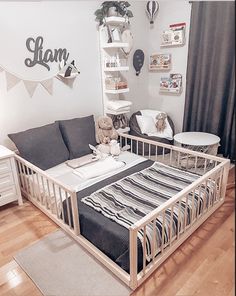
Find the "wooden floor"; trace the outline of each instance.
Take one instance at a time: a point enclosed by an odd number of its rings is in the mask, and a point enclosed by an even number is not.
[[[234,219],[235,186],[229,186],[225,203],[168,259],[159,268],[145,283],[132,294],[132,296],[190,296],[194,295],[201,296],[235,296],[234,283],[234,253],[235,249],[234,238]],[[23,206],[19,208],[15,203],[0,208],[0,296],[38,296],[42,295],[31,280],[14,260],[13,257],[16,252],[40,239],[47,234],[57,229],[57,226],[43,214],[28,202],[25,202]],[[234,169],[231,170],[228,183],[233,184],[235,175]]]

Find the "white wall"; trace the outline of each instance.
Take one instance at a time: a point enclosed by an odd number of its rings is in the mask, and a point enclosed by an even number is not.
[[[43,36],[45,49],[62,48],[67,48],[70,54],[70,58],[74,58],[76,61],[81,74],[76,78],[73,89],[71,89],[55,78],[53,96],[50,95],[39,85],[32,98],[30,98],[22,81],[7,93],[6,87],[5,74],[0,72],[0,143],[8,146],[10,142],[7,137],[8,133],[15,132],[53,122],[55,120],[76,117],[91,114],[97,115],[102,113],[100,69],[98,54],[98,35],[93,13],[99,5],[99,1],[82,1],[76,2],[72,1],[36,2],[4,2],[0,1],[0,64],[10,71],[26,79],[33,79],[38,80],[50,77],[57,72],[57,63],[52,64],[52,68],[50,72],[45,68],[39,65],[29,68],[24,65],[25,58],[32,56],[25,46],[25,42],[28,37],[32,37]]]
[[[134,39],[134,45],[129,57],[129,62],[130,70],[127,76],[128,81],[130,90],[129,94],[125,97],[133,102],[130,115],[134,112],[138,110],[146,108],[148,103],[148,72],[148,62],[147,53],[149,49],[149,26],[148,20],[145,13],[145,9],[146,1],[130,1],[131,6],[130,7],[134,15],[134,17],[130,19],[131,26],[130,28],[132,32]],[[134,67],[133,66],[133,55],[136,49],[142,49],[145,55],[144,64],[139,75],[140,76],[136,76]]]
[[[57,63],[51,64],[52,68],[50,72],[40,65],[29,68],[24,65],[24,59],[31,56],[25,46],[25,42],[28,37],[44,36],[44,49],[67,48],[71,58],[75,59],[81,74],[76,78],[73,89],[54,78],[54,89],[52,97],[39,85],[35,92],[34,96],[30,98],[22,82],[7,92],[5,74],[0,72],[0,144],[11,146],[10,141],[7,137],[8,133],[16,132],[53,122],[55,120],[77,117],[92,114],[96,116],[102,114],[102,97],[98,34],[95,21],[94,12],[99,6],[102,1],[46,1],[16,2],[0,1],[0,64],[10,71],[28,80],[46,79],[57,72]],[[173,118],[177,131],[181,131],[182,125],[185,90],[185,76],[186,72],[190,10],[190,4],[186,1],[159,1],[160,7],[153,29],[151,28],[145,10],[146,1],[130,1],[134,16],[131,20],[131,27],[134,37],[134,46],[129,58],[130,70],[127,76],[129,83],[130,93],[125,97],[133,101],[132,112],[148,107],[165,111]],[[159,95],[159,84],[161,73],[150,73],[148,69],[149,55],[157,51],[164,52],[172,52],[173,68],[171,72],[178,72],[183,74],[183,93],[179,96]],[[170,24],[179,22],[187,22],[187,41],[185,46],[180,48],[160,49],[160,35],[163,30],[167,29]],[[132,59],[135,49],[142,49],[145,54],[145,62],[140,75],[136,77]]]
[[[160,110],[167,112],[173,120],[175,125],[175,133],[182,131],[185,98],[186,82],[186,75],[188,51],[189,31],[190,24],[191,4],[187,1],[179,0],[181,1],[158,1],[159,5],[159,10],[153,27],[150,27],[149,36],[149,55],[156,52],[165,53],[172,53],[172,69],[168,72],[149,72],[148,87],[149,107],[153,109]],[[178,47],[160,48],[161,38],[160,36],[163,31],[168,29],[170,24],[178,23],[182,23],[186,22],[186,43],[184,46]],[[160,76],[169,76],[169,73],[180,73],[183,77],[183,90],[181,95],[176,95],[160,94],[159,91]]]

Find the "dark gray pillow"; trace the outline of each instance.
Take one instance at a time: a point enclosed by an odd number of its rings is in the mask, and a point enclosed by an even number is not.
[[[55,123],[47,125],[40,127],[31,129],[21,132],[8,135],[10,139],[14,142],[21,156],[33,164],[42,169],[45,170],[57,165],[69,159],[69,152],[63,140],[59,127],[59,123]]]
[[[87,154],[91,153],[91,149],[89,148],[89,144],[96,145],[95,130],[95,124],[93,115],[85,117],[66,120],[59,121],[60,129],[64,140],[70,153],[70,159],[78,158]]]

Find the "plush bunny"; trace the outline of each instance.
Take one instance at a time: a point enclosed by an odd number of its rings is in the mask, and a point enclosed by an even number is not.
[[[100,144],[97,146],[97,150],[103,155],[104,158],[105,156],[106,155],[111,154],[113,156],[117,156],[119,155],[121,151],[119,143],[118,144],[117,140],[111,140],[109,144]]]
[[[113,126],[114,124],[115,129],[124,128],[129,126],[129,122],[128,118],[125,114],[121,114],[119,115],[112,115],[112,117],[111,117],[113,122]]]
[[[166,113],[162,112],[160,112],[156,117],[156,125],[155,123],[158,132],[163,132],[165,130],[166,126],[166,120],[167,116]]]
[[[112,120],[110,117],[106,116],[102,116],[98,118],[96,125],[96,137],[97,143],[104,144],[109,144],[111,140],[117,140],[118,138],[118,134],[114,127],[113,126]]]

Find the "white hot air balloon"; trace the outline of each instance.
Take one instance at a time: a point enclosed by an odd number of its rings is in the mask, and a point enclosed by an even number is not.
[[[127,43],[128,43],[128,47],[122,48],[122,49],[126,56],[128,56],[131,50],[132,50],[133,44],[133,36],[130,30],[129,29],[125,29],[122,33],[121,37],[122,41],[122,42]]]
[[[150,20],[150,24],[153,24],[154,23],[154,19],[159,9],[159,5],[157,1],[148,1],[146,7],[146,12]]]

